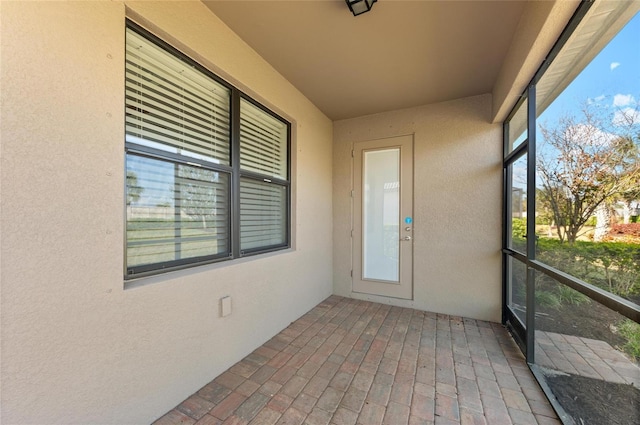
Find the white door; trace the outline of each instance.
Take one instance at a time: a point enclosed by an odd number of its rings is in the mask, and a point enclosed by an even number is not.
[[[353,153],[354,161],[353,216],[353,291],[363,293],[405,299],[412,299],[413,263],[413,215],[412,211],[413,197],[413,136],[402,136],[391,138],[355,143]]]

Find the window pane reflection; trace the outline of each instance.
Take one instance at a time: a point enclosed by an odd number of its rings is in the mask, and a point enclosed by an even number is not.
[[[520,319],[522,323],[526,325],[526,280],[527,270],[525,264],[517,260],[512,257],[508,257],[509,265],[509,270],[508,301],[508,305],[515,315]]]
[[[517,111],[509,122],[508,141],[508,153],[510,153],[526,140],[528,136],[527,129],[527,102],[526,98],[519,106]]]
[[[509,236],[509,247],[522,253],[526,253],[526,230],[527,208],[527,155],[525,154],[513,163],[509,168],[511,180],[511,202],[510,209],[511,233]]]

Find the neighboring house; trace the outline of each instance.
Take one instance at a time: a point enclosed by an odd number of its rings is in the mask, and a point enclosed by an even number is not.
[[[619,201],[614,204],[614,209],[616,213],[624,224],[631,222],[637,222],[637,218],[640,214],[640,200],[632,200],[630,201]]]

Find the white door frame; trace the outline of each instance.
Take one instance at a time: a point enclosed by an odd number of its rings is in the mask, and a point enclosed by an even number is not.
[[[404,299],[413,299],[413,135],[389,138],[353,143],[353,179],[352,256],[352,292]],[[393,222],[397,221],[397,229],[378,231],[378,243],[384,243],[383,249],[385,253],[377,264],[365,258],[367,247],[364,242],[366,235],[364,227],[363,211],[367,208],[363,203],[368,195],[365,194],[365,169],[368,163],[373,163],[373,155],[389,153],[389,158],[398,158],[396,177],[391,179],[396,181],[383,182],[385,189],[398,189],[390,204],[395,205],[394,201],[396,196],[398,207],[386,216],[393,216]],[[379,217],[385,217],[384,211]],[[382,209],[382,203],[377,207]],[[388,266],[383,263],[388,260]]]

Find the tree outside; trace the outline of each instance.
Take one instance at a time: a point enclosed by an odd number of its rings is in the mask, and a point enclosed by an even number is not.
[[[192,221],[199,223],[202,229],[210,228],[214,229],[219,225],[218,221],[222,219],[226,220],[226,210],[219,205],[224,205],[220,198],[225,198],[226,194],[225,187],[226,183],[222,181],[218,172],[197,167],[187,166],[179,166],[177,175],[175,193],[179,194],[180,208]]]
[[[640,204],[640,109],[632,96],[628,96],[624,109],[607,107],[595,102],[585,102],[579,111],[562,115],[555,121],[543,121],[539,128],[540,141],[538,147],[536,193],[537,259],[553,267],[640,305],[640,223],[632,223],[636,205]],[[542,314],[541,323],[550,317],[566,319],[589,316],[586,312],[595,312],[604,326],[598,336],[625,351],[629,357],[640,361],[640,324],[622,319],[609,310],[594,303],[587,297],[540,274],[536,279],[536,309]],[[599,325],[595,320],[584,336],[592,336]]]
[[[137,175],[133,170],[128,170],[126,174],[126,182],[127,190],[126,194],[127,198],[126,201],[126,205],[129,206],[139,200],[144,188],[138,184],[138,179]]]
[[[613,114],[593,103],[586,103],[578,115],[566,114],[553,123],[544,123],[539,126],[543,141],[540,146],[537,164],[539,208],[544,215],[550,218],[557,228],[557,235],[560,241],[572,244],[577,240],[589,220],[596,215],[596,240],[602,240],[608,229],[614,204],[621,201],[628,205],[640,196],[640,130],[634,114]]]

